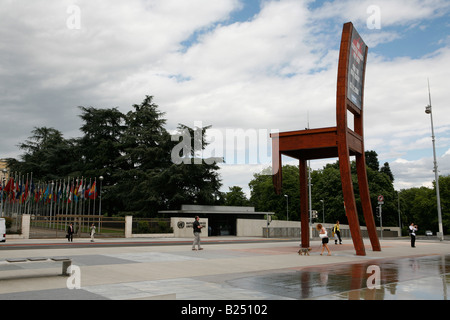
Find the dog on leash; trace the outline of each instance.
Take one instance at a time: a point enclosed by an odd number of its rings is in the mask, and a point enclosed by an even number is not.
[[[298,252],[299,255],[306,255],[304,256],[308,255],[309,257],[309,251],[311,251],[311,248],[300,248],[300,250]]]

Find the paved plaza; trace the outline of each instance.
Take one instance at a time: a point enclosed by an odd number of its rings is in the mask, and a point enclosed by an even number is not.
[[[95,243],[90,243],[88,239],[76,239],[70,244],[61,239],[12,240],[0,245],[0,300],[259,300],[411,300],[443,300],[448,298],[448,288],[450,284],[450,241],[418,240],[416,248],[411,248],[408,239],[381,240],[382,252],[373,252],[367,239],[365,241],[367,256],[356,256],[351,240],[345,239],[343,246],[330,243],[332,256],[320,255],[321,242],[311,241],[312,249],[309,256],[298,255],[299,240],[252,238],[221,237],[210,237],[202,241],[204,251],[191,251],[192,239],[97,239]],[[68,289],[76,283],[73,277],[61,276],[61,264],[53,262],[27,263],[17,264],[4,262],[8,258],[57,257],[71,257],[74,265],[79,267],[79,288]],[[367,281],[374,275],[378,276],[379,283]],[[372,272],[373,266],[379,270],[378,274]]]

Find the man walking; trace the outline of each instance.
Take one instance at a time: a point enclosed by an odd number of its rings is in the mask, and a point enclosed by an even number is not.
[[[67,238],[69,242],[73,242],[73,240],[74,228],[72,223],[70,223],[69,227],[68,225],[67,234]]]
[[[203,250],[200,246],[200,237],[201,229],[204,227],[200,225],[199,220],[199,216],[195,216],[195,220],[193,224],[194,242],[193,240],[192,250],[196,251],[195,247],[196,245],[198,246],[198,250]]]

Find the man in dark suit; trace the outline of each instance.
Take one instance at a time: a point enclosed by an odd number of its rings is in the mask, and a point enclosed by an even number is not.
[[[72,223],[70,223],[70,224],[67,231],[67,237],[69,242],[73,242],[73,240],[74,228]]]

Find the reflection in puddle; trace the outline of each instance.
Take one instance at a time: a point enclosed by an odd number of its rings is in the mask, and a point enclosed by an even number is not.
[[[273,273],[259,276],[233,280],[228,282],[231,285],[242,288],[256,290],[292,299],[305,299],[386,300],[447,300],[448,295],[447,288],[450,282],[450,255],[444,256],[433,256],[409,258],[390,260],[375,260],[363,263],[330,265],[310,267],[279,273]],[[368,272],[368,268],[374,265],[379,267],[379,274]],[[374,287],[370,278],[374,278],[378,276],[380,286]]]

